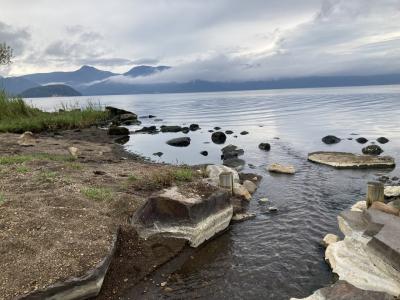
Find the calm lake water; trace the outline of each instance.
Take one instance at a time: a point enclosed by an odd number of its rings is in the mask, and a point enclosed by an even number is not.
[[[220,163],[220,149],[227,144],[233,144],[245,149],[245,154],[241,157],[249,164],[255,165],[255,170],[246,166],[244,170],[262,175],[263,179],[248,209],[257,215],[255,219],[233,225],[229,231],[191,253],[166,265],[166,270],[175,272],[177,280],[167,282],[173,291],[167,294],[150,281],[144,282],[126,295],[126,299],[142,298],[147,299],[286,299],[292,297],[305,297],[317,289],[332,282],[333,278],[329,268],[324,261],[324,250],[319,244],[325,233],[338,233],[336,216],[340,212],[365,196],[367,182],[380,175],[399,176],[399,170],[338,170],[307,162],[307,152],[323,150],[344,151],[360,153],[363,146],[348,138],[366,137],[371,142],[383,135],[391,141],[382,146],[386,154],[400,160],[400,86],[367,87],[255,91],[212,93],[181,94],[132,95],[68,98],[52,98],[28,100],[38,107],[51,110],[61,103],[86,103],[87,99],[133,111],[139,115],[154,115],[163,120],[142,119],[143,125],[187,125],[197,122],[202,130],[186,134],[192,139],[191,146],[184,148],[175,148],[164,144],[167,139],[186,135],[181,133],[162,133],[155,135],[139,134],[133,135],[125,146],[127,150],[149,157],[155,161],[192,164],[205,163]],[[264,167],[275,162],[294,165],[298,171],[294,176],[268,174]],[[234,131],[223,145],[212,144],[209,131],[215,126]],[[338,144],[329,146],[322,143],[321,138],[329,133],[344,139]],[[262,142],[270,142],[271,152],[260,151],[257,145]],[[164,281],[160,270],[153,278],[157,284]],[[269,213],[267,208],[272,205],[278,207],[278,213]],[[260,204],[257,199],[268,196],[270,203]],[[209,154],[206,158],[199,153],[206,149]],[[160,151],[165,153],[159,158],[152,154]],[[243,136],[238,133],[244,130],[249,131],[248,135]],[[132,126],[131,131],[141,127]]]

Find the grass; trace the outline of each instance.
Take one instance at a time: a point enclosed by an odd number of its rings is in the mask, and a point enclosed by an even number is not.
[[[0,205],[4,203],[6,200],[5,201],[5,197],[1,192],[0,195]]]
[[[57,172],[47,171],[43,171],[38,175],[37,180],[44,183],[54,183],[56,180],[59,174]]]
[[[68,129],[85,128],[98,123],[107,119],[108,113],[101,109],[100,105],[88,103],[86,107],[81,109],[72,109],[64,106],[63,109],[57,112],[45,112],[30,106],[25,103],[22,98],[10,98],[5,93],[0,91],[0,132],[22,133],[26,131],[37,132],[48,130],[52,131],[57,130]]]
[[[174,170],[171,172],[174,177],[176,181],[188,182],[192,181],[194,176],[193,171],[192,169],[188,168],[183,168]]]
[[[28,167],[24,166],[18,166],[16,169],[17,172],[23,174],[29,173],[30,171],[30,169]]]
[[[8,165],[21,164],[32,161],[36,160],[49,161],[70,162],[72,162],[76,159],[74,157],[66,155],[59,155],[43,153],[35,153],[37,154],[19,155],[0,156],[0,165]]]
[[[84,168],[84,167],[81,163],[77,162],[67,162],[66,164],[66,168],[67,167],[74,170],[83,170]]]
[[[81,193],[87,198],[97,201],[107,201],[112,199],[113,197],[113,193],[110,189],[106,188],[90,187],[86,187],[81,189]]]

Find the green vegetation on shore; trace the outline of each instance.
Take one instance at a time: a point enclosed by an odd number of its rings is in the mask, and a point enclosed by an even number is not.
[[[0,165],[9,165],[22,164],[26,162],[35,161],[33,160],[46,161],[50,161],[71,162],[75,160],[75,158],[74,157],[66,155],[59,155],[43,153],[34,153],[36,154],[20,155],[16,155],[0,156]]]
[[[0,132],[22,133],[26,131],[39,132],[47,130],[57,130],[83,128],[95,125],[107,119],[108,115],[106,111],[102,110],[100,106],[90,103],[83,109],[77,109],[69,110],[65,109],[58,112],[45,112],[27,105],[22,98],[9,98],[4,92],[0,92]]]

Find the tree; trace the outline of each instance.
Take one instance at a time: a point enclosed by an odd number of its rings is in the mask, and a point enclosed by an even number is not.
[[[4,43],[0,43],[0,65],[6,65],[11,63],[11,59],[13,55],[13,52],[10,46],[9,46]]]

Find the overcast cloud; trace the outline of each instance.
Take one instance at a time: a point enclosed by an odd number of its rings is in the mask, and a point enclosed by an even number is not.
[[[87,64],[117,72],[124,72],[138,63],[172,65],[172,69],[147,78],[127,79],[119,76],[112,79],[127,82],[154,82],[185,81],[198,79],[219,81],[224,80],[257,80],[314,75],[366,74],[400,73],[400,0],[251,0],[247,1],[237,0],[121,0],[117,1],[81,0],[58,1],[50,0],[0,0],[0,41],[5,41],[15,48],[16,57],[12,66],[1,71],[16,75],[27,73],[60,70],[73,70]]]

